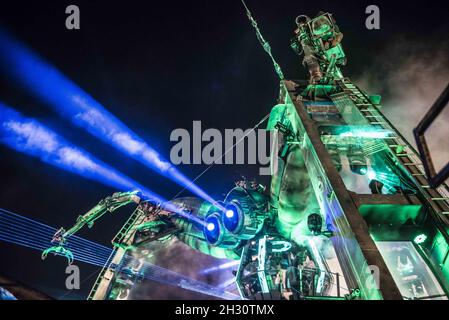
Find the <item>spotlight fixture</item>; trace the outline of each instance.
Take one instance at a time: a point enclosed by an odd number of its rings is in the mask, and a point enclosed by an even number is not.
[[[383,183],[375,179],[372,179],[370,183],[369,182],[369,187],[373,195],[374,194],[382,194],[382,190],[384,185]]]
[[[225,214],[227,218],[233,218],[235,214],[233,210],[227,210]]]
[[[244,221],[244,215],[241,209],[238,205],[237,203],[231,203],[225,206],[225,211],[222,217],[223,224],[225,229],[231,233],[234,234],[238,233],[242,229]]]
[[[419,234],[417,235],[416,235],[414,239],[413,238],[414,243],[420,245],[418,244],[423,244],[427,239],[427,235],[423,234]]]
[[[364,175],[368,173],[367,162],[365,155],[364,157],[363,149],[359,147],[352,147],[348,149],[347,153],[347,157],[349,162],[350,170],[354,173],[360,175]]]
[[[220,216],[218,213],[214,213],[205,219],[205,226],[203,230],[203,233],[205,238],[207,242],[213,245],[218,245],[221,241],[223,236],[222,232],[222,228],[220,220]]]
[[[316,213],[313,213],[309,215],[307,221],[309,230],[313,235],[317,235],[321,234],[322,224],[322,218],[320,214]]]

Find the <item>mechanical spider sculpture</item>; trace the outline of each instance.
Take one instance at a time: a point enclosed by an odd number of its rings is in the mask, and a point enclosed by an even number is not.
[[[70,263],[74,257],[65,246],[70,237],[84,226],[92,227],[93,223],[107,212],[112,212],[125,205],[132,203],[139,205],[112,242],[117,251],[110,267],[100,275],[97,285],[90,298],[103,299],[123,295],[123,290],[114,288],[112,278],[120,278],[117,265],[140,274],[138,268],[132,267],[128,268],[126,264],[130,255],[139,258],[147,254],[146,245],[154,241],[164,242],[175,236],[190,247],[203,253],[217,258],[239,260],[239,266],[235,272],[237,288],[242,298],[269,298],[290,299],[316,295],[343,298],[338,284],[337,292],[331,290],[333,284],[338,283],[340,275],[332,271],[327,264],[323,248],[332,247],[328,238],[333,235],[323,223],[323,214],[314,192],[306,167],[295,118],[289,117],[284,104],[273,108],[267,129],[275,132],[277,149],[272,150],[271,163],[273,168],[270,195],[259,183],[243,180],[236,183],[223,200],[216,205],[194,198],[180,198],[172,201],[184,214],[175,213],[164,208],[164,204],[151,203],[140,198],[138,192],[116,193],[106,198],[84,215],[79,217],[75,225],[66,231],[62,228],[54,235],[53,242],[57,245],[46,250],[42,255],[43,260],[50,252],[65,255]],[[312,34],[310,27],[317,25],[316,20],[299,19],[294,43],[303,47],[304,61],[311,71],[311,85],[330,86],[331,74],[339,76],[337,65],[344,59],[339,44],[341,37],[332,42],[334,32],[338,31],[328,13],[320,17],[324,36],[330,44],[326,48],[333,51],[324,57],[319,49],[316,32]],[[126,278],[128,284],[130,276],[127,271]],[[314,89],[308,88],[306,96]],[[327,73],[318,72],[324,68]]]
[[[86,225],[91,228],[94,222],[106,213],[112,212],[125,205],[132,203],[139,204],[130,219],[112,242],[118,252],[111,269],[116,277],[114,282],[107,285],[112,287],[109,299],[115,295],[122,297],[124,290],[129,290],[142,272],[135,263],[149,254],[148,244],[156,241],[168,245],[170,239],[174,236],[192,248],[213,257],[240,261],[238,268],[235,272],[237,287],[242,298],[254,298],[258,295],[269,294],[271,298],[284,298],[289,299],[294,296],[298,298],[303,295],[328,294],[333,276],[323,263],[323,258],[317,250],[313,251],[306,235],[313,237],[322,235],[322,220],[319,214],[310,214],[308,219],[291,220],[290,213],[285,212],[280,216],[287,221],[280,221],[275,209],[270,204],[270,197],[266,195],[264,187],[253,182],[239,181],[236,185],[217,206],[196,198],[181,198],[171,201],[185,213],[183,215],[165,210],[163,205],[148,202],[140,199],[137,192],[116,193],[106,198],[84,215],[79,217],[75,225],[67,231],[62,228],[58,230],[54,236],[53,241],[56,245],[44,251],[42,255],[44,260],[50,252],[59,255],[65,255],[70,265],[74,259],[73,254],[65,247],[70,241],[70,237]],[[282,209],[293,204],[287,199],[283,199]],[[288,237],[295,228],[296,240]],[[298,228],[303,228],[305,222],[307,231],[304,235]]]
[[[136,209],[112,242],[115,248],[114,255],[101,272],[89,298],[94,299],[126,298],[131,288],[145,272],[142,261],[152,254],[150,243],[157,243],[167,247],[174,236],[193,249],[214,257],[239,261],[238,268],[234,271],[237,288],[242,299],[402,299],[401,294],[392,276],[395,268],[387,266],[373,238],[390,236],[389,241],[407,241],[408,237],[397,231],[407,226],[422,233],[426,226],[444,223],[425,213],[430,208],[441,208],[428,199],[445,199],[436,190],[431,198],[421,186],[426,185],[424,180],[418,184],[414,177],[425,176],[408,157],[414,154],[413,149],[377,110],[380,100],[378,96],[369,96],[341,74],[340,67],[347,63],[341,42],[343,36],[330,13],[320,13],[315,19],[299,15],[292,46],[299,54],[304,56],[303,62],[309,72],[309,79],[304,81],[282,79],[279,101],[272,109],[267,127],[274,137],[271,152],[271,184],[269,190],[255,182],[238,181],[221,202],[214,204],[195,198],[181,198],[171,201],[170,205],[148,202],[136,192],[117,193],[103,200],[89,212],[79,218],[74,226],[67,231],[60,229],[52,240],[57,246],[44,251],[43,258],[50,252],[67,255],[69,262],[73,259],[65,246],[72,235],[85,225],[91,226],[99,217],[129,203],[138,204]],[[182,279],[176,282],[179,287],[206,290],[202,284]],[[382,279],[382,287],[376,287],[374,277],[367,266],[377,266]],[[265,49],[269,48],[248,10],[248,15]],[[152,277],[161,276],[153,269]],[[211,289],[216,297],[221,294]]]

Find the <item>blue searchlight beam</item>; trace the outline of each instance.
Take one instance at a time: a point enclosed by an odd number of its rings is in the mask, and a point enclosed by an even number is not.
[[[123,191],[135,190],[136,189],[141,192],[144,198],[158,202],[163,203],[166,209],[184,216],[186,216],[181,209],[145,187],[106,164],[97,159],[85,151],[69,143],[57,134],[34,119],[24,117],[18,112],[0,103],[0,143],[1,143],[15,150],[38,158],[44,162],[86,178]]]
[[[22,86],[51,107],[61,116],[68,119],[91,134],[142,163],[149,168],[166,177],[207,201],[216,205],[216,201],[173,166],[123,123],[108,111],[98,102],[60,72],[0,29],[0,69],[18,84]]]

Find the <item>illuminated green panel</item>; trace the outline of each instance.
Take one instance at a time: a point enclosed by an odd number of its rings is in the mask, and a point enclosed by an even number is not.
[[[408,220],[415,221],[419,214],[422,206],[420,205],[409,205],[387,204],[365,204],[359,207],[360,212],[364,218],[370,225],[375,224],[391,224],[396,226],[405,224]]]
[[[447,299],[444,292],[433,273],[410,241],[401,241],[397,242],[391,241],[381,241],[376,243],[389,269],[401,293],[405,299],[426,299],[427,297],[438,300],[443,299]]]
[[[336,106],[346,123],[351,124],[349,125],[368,126],[369,123],[365,117],[361,113],[346,93],[339,93],[331,97]]]
[[[449,252],[449,246],[442,234],[438,231],[436,235],[433,240],[432,247],[431,255],[433,259],[437,262],[443,275],[444,275],[445,279],[449,279],[449,260],[448,256]]]
[[[334,237],[339,256],[340,263],[345,263],[344,267],[352,277],[351,281],[356,282],[361,291],[362,299],[374,300],[378,300],[382,299],[380,291],[368,285],[372,282],[372,275],[362,271],[367,270],[368,264],[351,228],[339,201],[333,194],[332,186],[326,175],[322,164],[309,137],[292,101],[288,93],[285,97],[287,121],[289,122],[294,133],[299,140],[302,146],[303,157],[314,191],[322,212],[325,213],[327,219],[335,225],[335,229],[339,230],[339,235]]]

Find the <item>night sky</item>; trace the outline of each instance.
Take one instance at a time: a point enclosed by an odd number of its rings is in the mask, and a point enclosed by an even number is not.
[[[18,1],[0,3],[0,25],[53,65],[97,100],[167,158],[173,143],[169,139],[172,129],[185,128],[191,132],[193,120],[202,120],[203,129],[250,128],[266,115],[276,102],[279,86],[272,64],[260,46],[239,0],[202,1]],[[447,80],[449,37],[448,1],[429,1],[414,3],[407,1],[332,1],[246,0],[286,77],[296,79],[305,78],[305,71],[289,44],[295,27],[294,20],[299,13],[314,16],[319,10],[332,12],[344,36],[343,44],[348,58],[348,65],[342,70],[345,75],[383,93],[385,105],[394,100],[397,93],[385,79],[395,79],[395,61],[402,62],[412,55],[421,62],[424,56],[426,70],[432,70],[430,77],[443,80],[429,85],[436,90],[424,102],[424,109],[430,105]],[[0,207],[37,219],[55,227],[72,225],[78,215],[87,211],[101,199],[115,190],[43,163],[39,160],[11,150],[0,144]],[[171,198],[180,190],[179,186],[159,176],[123,154],[62,119],[50,109],[0,74],[0,101],[46,124],[70,141],[167,198]],[[65,260],[55,258],[42,262],[38,252],[0,243],[0,273],[22,281],[57,297],[64,295]],[[258,176],[258,166],[222,165],[214,168],[199,180],[199,185],[219,200],[241,175],[251,178]],[[80,232],[86,238],[107,245],[127,218],[128,210],[122,210],[97,222],[93,229]],[[66,30],[65,25],[65,7],[76,3],[81,9],[81,30]],[[367,30],[365,26],[365,8],[370,4],[379,5],[381,15],[381,30]],[[97,268],[84,265],[81,270],[85,284],[79,292],[68,297],[83,297],[90,289]],[[206,168],[201,165],[188,165],[179,167],[188,177],[194,177]],[[414,79],[405,77],[401,86]],[[390,114],[401,117],[402,111]]]

